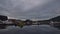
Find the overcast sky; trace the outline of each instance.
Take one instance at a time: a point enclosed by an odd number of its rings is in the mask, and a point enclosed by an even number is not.
[[[2,15],[6,15],[10,18],[14,18],[23,19],[46,19],[54,17],[60,15],[60,0],[0,0],[0,14]]]

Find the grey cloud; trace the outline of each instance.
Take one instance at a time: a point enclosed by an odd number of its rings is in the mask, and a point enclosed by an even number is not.
[[[33,19],[31,18],[36,19],[41,19],[50,18],[60,15],[60,0],[54,0],[45,4],[41,6],[40,5],[35,7],[36,8],[34,8],[29,9],[28,7],[29,10],[24,11],[24,7],[25,7],[23,3],[22,4],[22,0],[16,1],[18,0],[0,0],[0,14],[6,15],[10,17],[13,17],[21,19],[23,18],[26,19]],[[27,4],[26,6],[28,6]],[[20,2],[20,3],[19,4],[19,2]]]
[[[31,10],[29,11],[31,12],[26,12],[27,15],[32,15],[39,19],[39,18],[42,19],[46,18],[50,18],[60,15],[60,10],[57,9],[60,9],[60,4],[58,0],[56,3],[56,1],[46,4],[46,6],[44,5],[41,10],[40,6],[39,5],[36,11],[36,8],[35,8]],[[32,14],[29,14],[30,13]]]

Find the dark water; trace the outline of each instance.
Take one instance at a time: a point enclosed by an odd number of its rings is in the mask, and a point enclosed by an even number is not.
[[[33,25],[29,26],[25,26],[22,28],[21,28],[17,26],[18,27],[12,26],[10,26],[5,29],[1,29],[0,32],[0,34],[60,34],[60,30],[57,28],[52,27],[48,25],[38,25],[40,26],[36,25]]]

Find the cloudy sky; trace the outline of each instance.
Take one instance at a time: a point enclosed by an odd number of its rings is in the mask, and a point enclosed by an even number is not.
[[[2,15],[6,15],[10,18],[14,18],[23,19],[46,19],[54,17],[60,15],[60,0],[0,0],[0,14]]]

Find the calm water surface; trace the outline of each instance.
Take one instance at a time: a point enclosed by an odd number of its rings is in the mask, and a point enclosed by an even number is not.
[[[60,30],[57,28],[52,27],[48,25],[32,25],[28,26],[24,26],[23,28],[21,28],[17,26],[18,27],[12,26],[10,26],[5,29],[0,29],[0,34],[60,34]]]

